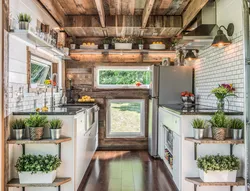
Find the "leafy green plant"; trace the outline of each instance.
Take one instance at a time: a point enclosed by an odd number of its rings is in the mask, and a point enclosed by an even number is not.
[[[61,129],[63,124],[63,122],[59,119],[51,119],[53,120],[49,121],[49,125],[51,129]]]
[[[25,129],[25,121],[22,119],[16,119],[16,120],[11,122],[11,125],[12,129]]]
[[[208,124],[206,120],[201,119],[197,118],[198,119],[194,119],[191,124],[192,124],[193,128],[198,129],[204,129],[208,127]]]
[[[229,126],[228,127],[232,129],[243,129],[244,128],[244,124],[243,120],[235,118],[236,119],[230,119],[229,122]]]
[[[61,161],[57,156],[49,155],[44,156],[40,155],[32,155],[28,154],[30,155],[23,155],[20,157],[18,159],[16,163],[15,167],[18,172],[31,172],[33,175],[33,173],[42,172],[47,173],[57,169],[60,166],[61,162]]]
[[[137,41],[138,44],[144,44],[144,42],[143,38],[138,38]]]
[[[135,43],[135,40],[131,37],[114,37],[112,40],[112,44],[119,43]]]
[[[18,16],[18,22],[26,22],[30,23],[32,19],[31,16],[25,13],[20,13]]]
[[[229,170],[227,171],[239,170],[240,166],[240,160],[236,157],[233,155],[229,156],[213,155],[206,155],[208,156],[198,158],[197,163],[198,168],[206,172],[209,170],[212,171],[217,171]]]
[[[212,117],[210,121],[209,121],[212,125],[212,127],[223,128],[227,128],[229,124],[229,119],[225,116],[224,112],[220,111],[217,111]]]
[[[38,114],[33,115],[29,115],[31,116],[25,120],[25,123],[27,127],[45,127],[48,123],[47,116],[42,116],[37,113]]]
[[[112,41],[110,37],[107,37],[103,39],[102,42],[104,44],[111,44],[111,40]]]

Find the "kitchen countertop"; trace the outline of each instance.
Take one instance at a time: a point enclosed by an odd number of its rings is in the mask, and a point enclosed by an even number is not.
[[[171,111],[181,115],[212,115],[216,112],[218,111],[217,108],[209,106],[196,104],[192,105],[187,107],[182,104],[163,104],[158,106],[163,107]],[[243,112],[226,109],[224,111],[226,115],[243,115]]]
[[[81,107],[56,107],[52,110],[50,109],[46,112],[39,112],[40,115],[75,115],[85,110],[87,108]],[[28,115],[32,114],[32,115],[37,113],[34,109],[32,110],[26,110],[14,112],[13,111],[13,115]]]

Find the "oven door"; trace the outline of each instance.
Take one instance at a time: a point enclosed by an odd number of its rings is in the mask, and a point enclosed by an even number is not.
[[[97,120],[98,116],[97,118],[97,112],[99,111],[99,107],[95,106],[87,110],[87,117],[86,124],[87,122],[86,127],[87,128],[86,131],[90,131],[88,130],[91,129],[92,126],[96,123],[98,119]]]

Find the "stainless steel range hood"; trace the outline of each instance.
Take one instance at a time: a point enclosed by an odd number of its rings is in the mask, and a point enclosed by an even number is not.
[[[218,28],[216,24],[216,1],[212,0],[207,3],[207,4],[200,12],[197,16],[196,18],[191,25],[189,25],[187,29],[183,33],[183,37],[181,41],[179,42],[178,47],[184,48],[187,49],[200,49],[211,44],[215,35],[216,35]]]

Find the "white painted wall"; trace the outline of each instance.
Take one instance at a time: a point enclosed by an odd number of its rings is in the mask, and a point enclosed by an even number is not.
[[[4,168],[2,159],[4,152],[2,151],[3,141],[1,138],[0,145],[1,150],[0,155],[0,169],[2,169],[0,175],[0,189],[2,189],[2,182],[3,184],[2,180],[3,170]],[[2,18],[2,14],[3,10],[2,3],[0,3],[0,34],[1,41],[2,41],[3,32],[2,23],[3,25],[2,20],[3,22]],[[1,69],[3,64],[2,62],[3,54],[2,56],[2,52],[1,50],[0,57],[0,79],[3,79],[2,73]],[[3,134],[2,136],[3,128],[2,123],[0,123],[0,137],[2,138]],[[2,121],[3,120],[2,115],[3,117],[3,112],[1,108],[0,113],[0,121]],[[3,87],[2,86],[2,82],[0,85],[0,95],[2,95],[3,95],[2,91]],[[3,48],[3,43],[1,42],[0,45],[0,50],[4,49]],[[2,102],[2,97],[0,96],[0,105],[1,107],[3,103]]]

